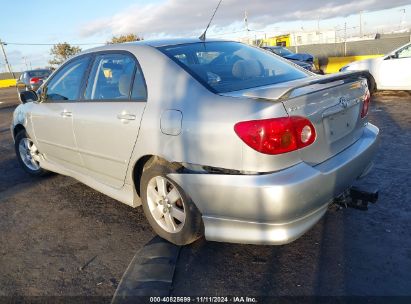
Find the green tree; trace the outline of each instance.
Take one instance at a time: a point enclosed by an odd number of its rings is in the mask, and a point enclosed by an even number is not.
[[[49,59],[49,64],[52,66],[58,66],[62,63],[67,59],[71,57],[80,52],[81,52],[81,48],[74,46],[73,46],[66,42],[62,42],[64,43],[59,43],[53,46],[50,51],[50,56],[51,54],[52,58],[50,61]]]
[[[125,34],[127,35],[113,36],[110,41],[107,41],[107,44],[112,44],[128,42],[139,41],[144,39],[135,34]]]

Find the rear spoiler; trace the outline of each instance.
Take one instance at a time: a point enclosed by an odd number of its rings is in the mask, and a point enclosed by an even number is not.
[[[325,84],[337,81],[342,80],[346,83],[352,82],[356,81],[360,79],[367,79],[367,81],[370,92],[374,92],[375,88],[375,81],[373,77],[369,72],[364,70],[365,71],[356,71],[340,72],[335,74],[324,76],[320,76],[305,83],[301,85],[294,86],[282,94],[277,100],[284,100],[289,98],[296,90],[316,84]]]

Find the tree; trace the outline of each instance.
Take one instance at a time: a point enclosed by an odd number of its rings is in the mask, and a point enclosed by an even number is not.
[[[127,35],[113,36],[111,40],[112,41],[107,41],[107,44],[112,44],[128,42],[139,41],[144,39],[135,34],[125,34]]]
[[[51,48],[50,53],[53,57],[50,61],[49,59],[49,64],[52,66],[57,66],[64,62],[67,59],[71,57],[80,52],[81,52],[81,48],[74,46],[72,46],[66,42],[62,43],[59,43],[55,45]]]

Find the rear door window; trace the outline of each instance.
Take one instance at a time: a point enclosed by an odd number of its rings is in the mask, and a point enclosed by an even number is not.
[[[129,100],[131,96],[130,92],[133,84],[133,80],[137,64],[135,60],[131,55],[121,54],[103,54],[96,56],[87,84],[84,98],[87,100]]]

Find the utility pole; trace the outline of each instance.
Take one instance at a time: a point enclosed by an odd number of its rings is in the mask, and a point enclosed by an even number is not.
[[[405,28],[405,24],[406,10],[404,9],[400,9],[400,12],[402,12],[402,16],[400,26],[400,30],[403,30]]]
[[[244,21],[245,29],[247,32],[251,30],[249,30],[248,21],[248,17],[246,9],[244,12]]]
[[[320,33],[320,17],[318,14],[317,23],[317,35],[321,34]]]
[[[347,24],[345,21],[344,26],[344,56],[346,56],[347,52]]]
[[[360,28],[359,26],[360,32],[360,38],[364,37],[363,36],[363,32],[362,19],[362,15],[363,11],[361,9],[360,14]]]
[[[345,21],[344,26],[344,40],[346,43],[347,37],[347,24]]]
[[[30,69],[28,67],[27,61],[27,58],[28,57],[24,56],[22,58],[24,61],[26,68],[26,70]]]
[[[8,69],[10,74],[12,74],[13,78],[16,78],[14,72],[13,73],[10,65],[8,61],[6,53],[4,49],[4,45],[8,45],[0,40],[0,44],[3,54],[5,62],[6,65]]]

